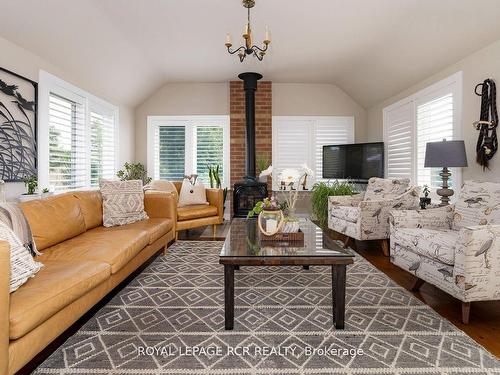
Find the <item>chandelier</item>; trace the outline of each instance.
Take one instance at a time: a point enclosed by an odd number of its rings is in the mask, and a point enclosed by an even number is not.
[[[228,51],[231,55],[237,53],[241,63],[242,63],[247,55],[254,55],[261,62],[268,49],[269,44],[271,43],[269,31],[267,27],[266,28],[265,37],[262,48],[252,44],[252,32],[250,22],[250,10],[255,4],[255,0],[243,0],[243,6],[247,9],[248,15],[247,24],[245,25],[244,34],[243,32],[244,45],[238,48],[233,50],[231,49],[232,45],[231,35],[228,33],[226,37],[226,41],[225,45]]]

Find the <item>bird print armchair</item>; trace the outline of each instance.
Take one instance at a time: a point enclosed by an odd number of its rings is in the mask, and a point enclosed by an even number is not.
[[[417,291],[424,282],[432,284],[462,301],[462,319],[465,324],[469,322],[470,303],[474,301],[500,300],[500,183],[470,181],[466,181],[455,205],[425,210],[404,211],[392,211],[390,221],[391,262],[417,276],[413,290]]]
[[[329,228],[346,236],[346,246],[350,239],[363,240],[382,240],[381,244],[385,255],[389,256],[389,250],[387,240],[389,236],[389,224],[388,220],[390,211],[396,209],[418,209],[419,199],[418,188],[411,187],[409,179],[392,179],[370,178],[365,192],[350,196],[330,196],[328,206],[328,224]]]

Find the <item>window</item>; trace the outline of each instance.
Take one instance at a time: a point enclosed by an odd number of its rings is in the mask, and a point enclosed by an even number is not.
[[[384,109],[384,138],[386,149],[386,175],[390,178],[406,177],[419,186],[428,185],[432,192],[441,185],[440,168],[424,168],[426,143],[447,140],[460,139],[461,129],[461,107],[462,85],[462,73],[460,72]],[[460,186],[461,178],[461,170],[453,167],[450,185]]]
[[[210,184],[208,166],[219,166],[219,173],[222,179],[223,186],[229,186],[229,116],[148,116],[148,170],[154,171],[152,176],[156,179],[171,180],[182,180],[184,175],[197,174],[199,179],[207,186]]]
[[[41,70],[40,75],[40,107],[39,156],[39,188],[49,188],[57,192],[98,187],[100,178],[114,178],[116,170],[116,129],[118,109],[114,106],[107,103]]]
[[[350,116],[273,116],[273,168],[278,172],[285,168],[298,168],[305,163],[313,170],[315,174],[314,178],[308,178],[308,186],[311,187],[314,182],[322,180],[322,151],[324,145],[352,143],[354,140],[354,118]]]

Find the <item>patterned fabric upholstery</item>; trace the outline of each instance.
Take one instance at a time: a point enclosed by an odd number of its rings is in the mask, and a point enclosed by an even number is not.
[[[500,183],[480,183],[473,181],[466,181],[459,199],[456,205],[433,209],[408,211],[392,211],[390,215],[391,262],[449,293],[464,302],[500,299],[500,231],[500,224],[498,220],[498,203],[500,199]],[[449,252],[454,242],[453,255]],[[412,239],[418,243],[409,246]]]
[[[417,254],[439,261],[448,265],[453,265],[455,261],[455,248],[459,239],[458,232],[453,230],[444,230],[426,229],[426,235],[422,237],[422,233],[421,229],[415,228],[400,228],[394,232],[393,238],[399,245],[407,247]]]
[[[491,224],[500,224],[500,183],[471,181],[466,182],[462,189],[458,200],[455,206],[455,212],[453,220],[453,227],[457,230],[469,226]]]
[[[389,237],[389,211],[396,209],[412,209],[417,208],[419,203],[418,192],[418,188],[408,187],[408,179],[398,180],[385,180],[378,178],[371,178],[366,193],[349,196],[333,196],[329,197],[329,205],[328,224],[329,228],[350,237],[360,240],[366,240],[385,239]],[[377,200],[373,199],[377,196]]]
[[[103,226],[108,227],[129,224],[149,218],[144,209],[144,194],[141,180],[120,181],[116,180],[109,180],[101,179],[100,186],[103,202]]]
[[[369,179],[367,187],[364,198],[364,200],[376,200],[389,199],[400,195],[404,193],[408,188],[410,183],[410,179],[385,179],[373,177]]]
[[[350,222],[354,223],[358,220],[360,211],[359,207],[343,206],[332,206],[331,215],[335,217],[343,219]]]

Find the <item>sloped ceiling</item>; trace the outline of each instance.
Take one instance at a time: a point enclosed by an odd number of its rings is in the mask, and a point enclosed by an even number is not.
[[[243,64],[225,51],[224,43],[226,32],[232,33],[234,45],[240,41],[246,14],[239,0],[34,0],[13,1],[0,0],[0,35],[5,38],[43,57],[55,65],[86,80],[91,80],[100,93],[128,105],[136,106],[159,87],[168,82],[220,82],[234,79],[239,72],[251,70],[260,71],[267,79],[280,82],[332,83],[340,87],[366,108],[398,92],[500,38],[500,4],[497,0],[258,0],[252,12],[254,36],[257,42],[263,38],[265,25],[269,25],[273,36],[270,51],[262,63],[250,57]]]

